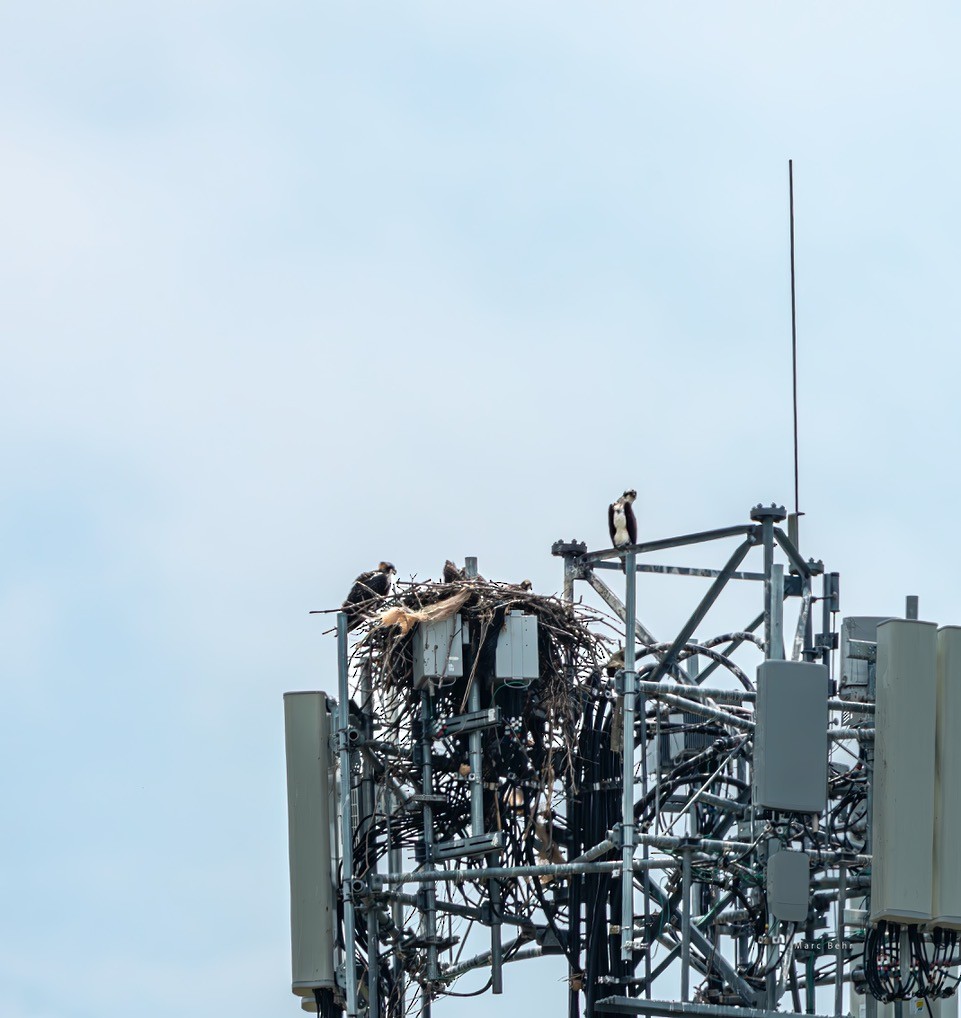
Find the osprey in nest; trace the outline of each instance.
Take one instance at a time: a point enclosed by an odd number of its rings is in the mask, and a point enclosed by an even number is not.
[[[445,561],[442,574],[444,583],[451,583],[467,579],[466,570],[458,568],[450,559]]]
[[[342,610],[348,617],[347,631],[356,629],[373,610],[377,603],[391,591],[391,577],[397,573],[393,563],[382,561],[375,570],[365,571],[356,578],[342,606]]]

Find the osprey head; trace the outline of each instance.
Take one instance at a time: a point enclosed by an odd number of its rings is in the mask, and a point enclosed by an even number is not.
[[[623,501],[629,504],[634,502],[637,498],[637,494],[635,490],[631,489],[624,492],[622,497]]]
[[[381,561],[378,566],[378,571],[388,574],[396,574],[396,568],[391,562]]]
[[[520,588],[525,591],[531,591],[533,586],[532,581],[528,579],[524,579],[520,584]]]

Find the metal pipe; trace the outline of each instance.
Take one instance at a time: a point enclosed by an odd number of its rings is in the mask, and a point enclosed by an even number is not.
[[[470,800],[471,804],[471,827],[472,835],[479,836],[485,833],[482,774],[483,765],[482,750],[482,730],[476,729],[469,733],[469,753],[471,772]],[[497,963],[494,967],[492,978],[493,993],[497,994],[502,992],[500,965],[502,957],[500,922],[490,922],[491,954]],[[468,703],[468,707],[471,712],[478,712],[481,708],[479,676],[472,675]],[[492,884],[490,890],[493,897],[497,892],[496,885]],[[470,565],[472,560],[468,559],[467,576],[471,576]],[[474,560],[473,576],[477,575],[476,560]]]
[[[471,827],[473,836],[482,836],[485,832],[485,821],[483,803],[483,785],[482,730],[476,729],[469,734],[469,754],[472,777],[471,790]],[[494,881],[489,888],[492,920],[490,926],[492,966],[492,990],[495,995],[503,992],[502,976],[503,949],[501,940],[500,905],[500,888]],[[470,712],[479,712],[481,708],[480,687],[477,675],[472,675],[468,705]],[[465,562],[465,573],[468,579],[476,579],[478,575],[477,557],[466,557]],[[565,558],[565,575],[567,563]]]
[[[571,603],[574,599],[574,583],[577,571],[572,558],[570,555],[564,555],[564,569],[562,597],[566,602]]]
[[[379,987],[379,933],[378,906],[370,896],[366,902],[368,970],[367,974],[368,1018],[380,1018]],[[362,840],[373,824],[376,811],[376,797],[372,753],[362,751],[360,755],[361,767],[361,805],[358,818],[358,838]],[[361,711],[363,720],[364,749],[369,745],[374,729],[373,689],[372,685],[370,660],[368,656],[362,660],[359,671]],[[378,858],[375,854],[370,863],[370,872],[377,872]]]
[[[849,871],[846,881],[846,893],[848,898],[865,897],[857,891],[870,889],[872,878],[868,875],[852,876]],[[821,855],[817,858],[822,862],[836,862],[845,861],[849,868],[853,866],[862,867],[870,862],[871,856],[860,855],[855,857],[846,856],[842,853],[832,853],[830,857]],[[821,877],[811,881],[811,887],[820,890],[826,891],[839,888],[839,879],[835,877]],[[835,899],[835,895],[828,894],[826,897],[828,902]],[[819,898],[816,893],[813,898]]]
[[[606,839],[570,861],[572,863],[589,862],[602,856],[616,847],[616,843],[610,839]]]
[[[497,879],[491,881],[488,891],[490,899],[491,919],[491,958],[492,972],[491,985],[493,994],[498,995],[503,993],[503,981],[502,970],[504,959],[504,952],[501,935],[501,921],[500,916],[503,900],[501,886]]]
[[[774,538],[788,557],[792,565],[802,577],[810,577],[810,568],[801,556],[798,549],[788,536],[780,528],[774,527]]]
[[[446,970],[442,976],[443,981],[450,981],[467,971],[478,968],[482,968],[489,964],[491,960],[490,952],[486,952],[473,959],[460,963]],[[533,945],[517,950],[512,950],[509,956],[505,958],[505,962],[514,962],[542,956],[543,948],[538,945]],[[507,950],[511,950],[518,941],[514,940],[507,945]]]
[[[634,837],[637,844],[647,843],[653,847],[669,850],[679,850],[690,846],[703,853],[731,851],[743,852],[755,847],[753,843],[714,839],[698,838],[692,846],[690,840],[673,836],[639,833]],[[817,857],[820,863],[836,862],[842,859],[846,860],[849,866],[859,866],[868,865],[871,861],[871,856],[862,854],[854,856],[842,851],[825,852],[819,851]]]
[[[650,1001],[629,997],[614,996],[598,1001],[594,1010],[605,1013],[616,1013],[634,1015],[661,1016],[659,1018],[779,1018],[783,1018],[783,1013],[748,1007],[741,1007],[733,1005],[718,1005],[671,1001]]]
[[[743,816],[747,814],[749,807],[747,803],[742,803],[732,799],[701,791],[698,795],[698,801],[732,813],[738,816]]]
[[[837,934],[834,1009],[834,1014],[840,1017],[843,1013],[843,984],[844,948],[843,944],[845,935],[844,912],[844,902],[846,898],[846,884],[847,866],[842,861],[839,865],[839,890],[837,904]]]
[[[864,848],[866,852],[873,852],[873,790],[875,773],[875,745],[872,740],[866,744],[864,749],[865,767],[867,774],[867,787],[865,807],[865,829]],[[868,662],[867,669],[867,693],[869,700],[876,701],[876,666],[874,662]],[[865,996],[865,1018],[877,1018],[878,1010],[876,998],[870,993]],[[870,880],[866,897],[866,906],[870,909]]]
[[[437,911],[470,919],[479,922],[483,922],[485,918],[485,911],[479,907],[473,907],[445,901],[436,901],[435,906]],[[414,895],[391,891],[385,896],[392,904],[405,905],[414,908],[418,908],[418,898]],[[503,923],[529,929],[531,922],[530,918],[503,912],[502,917]]]
[[[723,528],[654,541],[646,542],[624,548],[612,548],[584,554],[578,560],[580,565],[587,566],[604,559],[615,559],[627,552],[636,556],[647,552],[687,546],[699,543],[703,543],[735,536],[743,536],[754,528],[750,525],[739,525],[731,527]]]
[[[771,598],[770,602],[772,635],[769,657],[782,661],[785,657],[783,636],[784,580],[784,568],[782,564],[776,563],[772,565],[771,584]]]
[[[368,1018],[380,1018],[379,983],[379,921],[377,908],[372,902],[367,911],[367,938],[368,960],[367,986],[368,992]]]
[[[725,689],[717,687],[689,686],[685,685],[669,686],[661,682],[655,683],[640,679],[637,685],[638,691],[644,693],[649,699],[661,699],[667,696],[679,697],[685,699],[711,699],[722,703],[726,702],[731,704],[756,702],[757,696],[755,691],[739,689]],[[827,703],[830,709],[837,712],[872,714],[876,711],[875,704],[834,698],[830,698]]]
[[[492,951],[486,951],[470,959],[445,967],[440,978],[445,982],[451,982],[464,973],[490,965],[492,960]],[[504,949],[509,952],[521,941],[521,937],[517,937],[507,942]],[[512,958],[516,961],[516,953]]]
[[[808,627],[810,609],[812,596],[810,586],[810,579],[805,577],[802,592],[802,602],[793,646],[792,661],[801,661],[802,652],[806,646],[806,634]]]
[[[685,576],[699,578],[713,578],[720,575],[720,570],[708,568],[692,567],[683,567],[670,565],[644,564],[638,563],[635,568],[638,573],[644,573]],[[738,580],[763,581],[763,574],[754,572],[738,570],[731,575],[729,579]],[[594,561],[591,565],[591,569],[612,570],[620,570],[621,566],[617,561]]]
[[[683,697],[669,693],[661,693],[657,698],[669,704],[680,707],[686,711],[717,720],[727,725],[738,728],[744,731],[751,732],[755,731],[755,723],[750,720],[734,715],[714,707],[688,700]]]
[[[623,728],[622,763],[622,814],[621,829],[622,851],[621,898],[621,958],[625,961],[633,960],[634,890],[633,878],[634,830],[634,769],[636,688],[637,678],[635,670],[636,574],[636,554],[629,551],[625,558],[625,641],[622,704]]]
[[[375,887],[380,888],[389,883],[403,884],[410,883],[477,883],[495,879],[513,879],[525,877],[548,876],[556,878],[591,873],[612,873],[620,871],[624,863],[617,861],[533,865],[514,867],[493,867],[486,869],[456,870],[418,870],[407,872],[378,874],[374,879]],[[633,860],[634,873],[650,870],[670,870],[678,868],[680,863],[673,859]]]
[[[347,1018],[357,1018],[356,921],[352,884],[353,880],[353,834],[351,824],[352,805],[350,780],[352,763],[348,737],[349,723],[349,689],[347,631],[347,615],[340,611],[337,616],[338,668],[338,731],[340,778],[342,856],[342,889],[346,954],[345,971]]]
[[[874,740],[875,736],[875,728],[848,728],[840,727],[828,729],[828,739],[832,741],[839,741],[850,738],[866,743]]]
[[[682,857],[682,895],[681,986],[681,1001],[688,1001],[690,996],[690,948],[691,926],[691,866],[690,851],[684,850]]]
[[[652,847],[668,850],[679,850],[690,846],[690,839],[674,836],[638,833],[635,840],[639,844],[646,844]],[[713,851],[718,852],[731,851],[744,852],[754,847],[752,843],[744,842],[702,838],[698,837],[696,847],[699,851],[708,852]]]
[[[433,862],[434,835],[433,828],[433,810],[429,800],[433,789],[432,762],[432,740],[430,735],[432,715],[430,691],[425,689],[421,694],[421,714],[423,762],[422,768],[424,854],[427,865]],[[424,927],[427,943],[427,981],[436,980],[439,976],[435,899],[434,885],[428,883],[424,890]],[[429,1010],[431,997],[429,986],[424,984],[422,995],[425,1010]]]
[[[471,803],[471,827],[473,836],[479,836],[485,833],[484,829],[485,823],[484,819],[482,773],[483,764],[482,753],[482,730],[475,729],[469,733],[469,754],[471,773],[470,799]],[[471,680],[471,686],[468,699],[468,707],[471,712],[476,712],[481,710],[480,691],[480,682],[475,674]]]
[[[762,521],[763,560],[764,584],[764,639],[765,657],[770,659],[772,655],[773,609],[773,585],[772,581],[773,567],[774,521],[773,517],[766,515]]]
[[[822,581],[822,630],[821,639],[822,663],[829,668],[829,677],[833,679],[832,664],[833,635],[832,614],[839,610],[839,576],[838,572],[824,573]]]
[[[403,856],[401,848],[391,836],[391,818],[395,810],[404,804],[404,799],[400,793],[398,782],[390,779],[385,792],[389,813],[386,821],[388,850],[387,855],[389,869],[393,871],[401,870],[403,863]],[[398,952],[394,952],[392,964],[394,987],[392,995],[397,1002],[397,1013],[403,1016],[406,1012],[406,972],[402,961]],[[403,906],[400,901],[392,899],[390,908],[393,925],[399,930],[404,926]],[[393,713],[393,722],[397,721],[399,708],[395,707]],[[388,779],[393,777],[387,772]]]
[[[647,700],[645,694],[640,694],[642,698],[639,714],[642,719],[643,743],[641,750],[641,772],[642,798],[646,803],[649,793],[649,783],[647,723]],[[657,791],[655,805],[655,826],[660,824],[660,729],[661,713],[659,707],[656,713],[656,769],[655,782]],[[653,981],[652,974],[652,952],[648,941],[644,946],[644,994],[650,999]],[[642,905],[645,937],[649,938],[651,926],[651,902],[647,891],[643,888]],[[649,847],[645,844],[642,848],[642,859],[646,861],[650,856]],[[633,980],[635,968],[632,963],[628,978]],[[635,690],[640,685],[635,674]]]

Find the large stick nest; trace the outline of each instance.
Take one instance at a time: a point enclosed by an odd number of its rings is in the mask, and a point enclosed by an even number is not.
[[[363,706],[374,711],[383,726],[376,738],[400,747],[389,763],[391,784],[415,791],[421,786],[421,763],[416,750],[422,738],[423,695],[414,682],[414,646],[417,627],[459,615],[465,631],[463,675],[433,686],[430,701],[431,724],[440,729],[432,741],[433,793],[444,795],[449,806],[436,812],[435,823],[442,840],[468,834],[471,767],[468,735],[444,735],[444,722],[468,710],[471,688],[477,684],[481,709],[499,708],[499,724],[484,729],[482,746],[485,826],[489,832],[502,831],[508,840],[507,854],[514,862],[559,861],[552,837],[553,805],[563,786],[573,790],[577,783],[580,730],[586,700],[597,698],[602,665],[611,657],[607,638],[591,626],[606,620],[584,608],[510,584],[474,579],[443,583],[403,583],[395,595],[387,599],[356,630],[360,638],[350,656],[360,702],[368,683],[374,703]],[[527,683],[498,680],[495,674],[496,646],[510,611],[537,617],[538,676]],[[403,830],[416,837],[414,815],[401,809],[393,814]]]

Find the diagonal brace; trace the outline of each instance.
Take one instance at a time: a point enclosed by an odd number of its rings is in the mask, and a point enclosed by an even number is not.
[[[736,549],[687,622],[682,628],[671,647],[662,659],[649,680],[656,683],[675,664],[678,652],[684,646],[700,624],[756,541],[753,530],[741,545]]]

